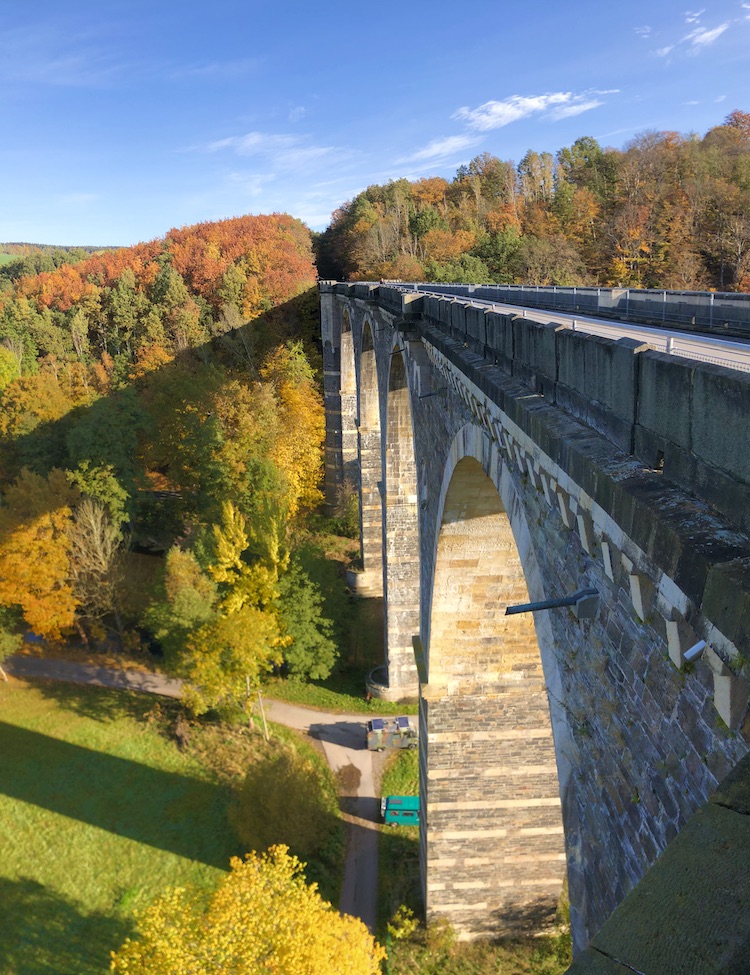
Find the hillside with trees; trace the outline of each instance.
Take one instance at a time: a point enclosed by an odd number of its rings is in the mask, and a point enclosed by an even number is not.
[[[320,595],[295,550],[294,532],[301,513],[319,504],[324,418],[315,372],[316,298],[306,295],[315,280],[309,231],[299,221],[283,215],[238,218],[171,231],[161,240],[64,262],[40,273],[18,275],[0,294],[0,595],[2,650],[12,649],[24,629],[47,641],[72,638],[86,645],[110,644],[134,648],[149,640],[164,653],[171,670],[201,687],[190,703],[197,713],[228,698],[242,702],[263,673],[280,665],[299,675],[326,676],[337,654]]]
[[[587,135],[556,153],[528,151],[518,164],[483,153],[459,168],[452,182],[436,177],[371,186],[336,211],[331,224],[317,242],[320,277],[357,280],[393,279],[471,283],[489,282],[571,286],[591,285],[690,290],[750,291],[750,113],[734,111],[702,137],[671,132],[645,132],[620,149],[604,148]]]

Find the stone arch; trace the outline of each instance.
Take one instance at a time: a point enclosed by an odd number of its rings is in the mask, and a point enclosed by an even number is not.
[[[416,696],[418,684],[412,637],[419,632],[420,580],[417,474],[411,402],[404,350],[397,339],[391,353],[388,371],[388,389],[384,459],[384,538],[385,566],[384,583],[386,599],[386,651],[390,689],[401,691],[401,696]]]
[[[469,425],[455,439],[443,481],[426,636],[428,681],[421,693],[421,782],[422,798],[421,857],[427,918],[446,917],[465,938],[537,930],[554,919],[566,867],[558,769],[552,723],[561,724],[560,714],[551,719],[542,656],[549,657],[549,681],[557,683],[548,624],[542,617],[536,624],[531,613],[505,617],[505,608],[544,596],[520,503],[509,473],[483,432]]]
[[[358,591],[371,595],[383,595],[383,476],[379,386],[373,329],[370,321],[366,319],[363,326],[359,366],[359,402],[358,406],[359,426],[360,502],[361,548],[363,572],[358,585]]]

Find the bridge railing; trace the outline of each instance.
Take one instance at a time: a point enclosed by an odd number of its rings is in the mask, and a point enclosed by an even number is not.
[[[481,300],[507,304],[515,304],[555,311],[580,313],[662,326],[714,331],[718,333],[750,336],[750,294],[654,290],[625,288],[601,288],[542,286],[493,285],[463,285],[423,283],[417,285],[419,290],[439,294],[460,295]]]

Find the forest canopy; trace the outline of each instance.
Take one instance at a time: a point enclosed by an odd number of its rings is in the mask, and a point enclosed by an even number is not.
[[[692,290],[750,291],[750,113],[734,111],[702,137],[671,132],[643,132],[620,149],[603,148],[595,139],[585,135],[556,153],[528,151],[517,164],[483,152],[458,169],[452,181],[436,177],[371,186],[335,211],[331,224],[317,242],[320,277],[342,280],[392,279],[473,283],[489,282],[571,286],[591,285]]]
[[[284,649],[316,671],[330,669],[333,657],[329,623],[321,617],[313,635],[284,608],[284,575],[290,567],[295,519],[319,503],[324,421],[316,374],[317,302],[305,295],[316,281],[309,230],[289,215],[242,217],[172,231],[160,240],[85,257],[78,253],[27,255],[23,261],[49,259],[55,266],[37,273],[6,276],[0,298],[0,596],[5,632],[13,621],[48,641],[73,636],[86,642],[140,642],[146,633],[163,650],[173,671],[201,685],[190,703],[197,712],[228,698],[243,699],[267,669],[284,664]],[[144,568],[149,553],[159,554],[163,570],[154,582]],[[304,639],[312,639],[318,651],[305,652]]]

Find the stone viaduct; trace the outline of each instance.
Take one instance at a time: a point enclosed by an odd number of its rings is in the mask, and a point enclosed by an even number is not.
[[[391,698],[420,697],[421,869],[427,918],[446,917],[464,937],[521,932],[552,919],[567,874],[574,946],[582,949],[684,825],[748,750],[750,591],[750,456],[747,431],[750,377],[732,370],[673,357],[626,339],[615,341],[399,286],[320,283],[327,421],[326,478],[329,504],[335,505],[348,484],[360,493],[362,546],[361,592],[384,595],[388,688]],[[598,613],[580,619],[568,607],[506,616],[506,607],[565,596],[592,588],[600,595]],[[684,653],[702,640],[707,644],[697,663],[685,664]]]

